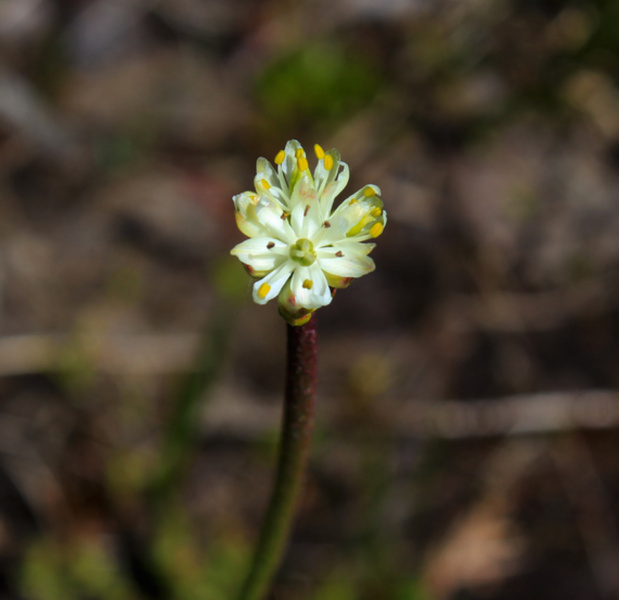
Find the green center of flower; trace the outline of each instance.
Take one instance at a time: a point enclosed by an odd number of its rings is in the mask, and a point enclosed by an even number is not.
[[[290,249],[290,258],[304,266],[310,266],[316,259],[316,255],[313,244],[310,239],[300,238]]]

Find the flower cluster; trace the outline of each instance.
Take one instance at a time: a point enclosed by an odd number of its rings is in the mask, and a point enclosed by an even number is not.
[[[374,262],[368,255],[375,245],[371,243],[361,243],[380,236],[387,221],[378,186],[367,185],[345,200],[334,211],[333,206],[335,198],[345,187],[349,178],[349,169],[336,150],[325,151],[317,144],[314,148],[318,162],[312,175],[304,148],[294,139],[274,157],[275,168],[266,158],[258,158],[255,182],[256,192],[244,192],[233,197],[237,227],[249,238],[233,248],[231,253],[241,261],[251,276],[257,279],[253,286],[253,300],[263,305],[277,296],[280,312],[290,324],[299,325],[307,321],[313,311],[332,302],[332,289],[347,287],[352,279],[374,271]]]

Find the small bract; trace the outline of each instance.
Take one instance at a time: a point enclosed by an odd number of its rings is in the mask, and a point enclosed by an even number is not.
[[[349,169],[336,150],[325,151],[317,144],[314,149],[318,161],[312,175],[305,151],[298,141],[292,139],[275,157],[275,168],[264,158],[258,158],[254,192],[244,192],[233,197],[237,226],[249,238],[233,248],[231,253],[241,261],[251,276],[257,279],[253,286],[253,300],[259,304],[265,304],[277,296],[281,315],[292,325],[300,325],[308,321],[313,311],[331,302],[334,289],[347,287],[353,279],[372,272],[376,265],[368,255],[376,244],[366,242],[381,235],[387,220],[378,186],[366,185],[333,209],[334,200],[348,183]]]

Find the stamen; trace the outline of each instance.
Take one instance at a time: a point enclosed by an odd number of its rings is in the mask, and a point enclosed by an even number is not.
[[[371,197],[376,195],[376,191],[372,188],[370,187],[366,187],[364,190],[364,196],[367,197]]]
[[[342,251],[337,251],[335,254],[336,257],[342,257],[344,256]]]
[[[303,280],[302,287],[306,289],[311,290],[313,286],[313,281],[309,279]]]
[[[271,186],[269,182],[265,179],[263,178],[261,181],[262,186],[267,190],[269,190]]]
[[[301,156],[297,158],[297,165],[300,171],[304,171],[308,169],[309,165],[307,159],[303,156]]]
[[[370,213],[371,216],[376,218],[380,216],[382,213],[382,212],[381,208],[377,207],[375,207]]]
[[[284,150],[280,150],[277,154],[274,160],[275,164],[279,165],[282,164],[285,159],[286,154]]]
[[[308,213],[310,209],[310,205],[308,205],[310,204],[306,205],[303,215],[304,217],[307,216]]]
[[[367,214],[361,218],[358,223],[347,232],[347,237],[355,236],[361,232],[365,226],[372,222],[373,219]]]
[[[267,249],[272,249],[275,245],[275,243],[271,241],[266,245]]]
[[[324,158],[324,166],[326,170],[331,170],[334,164],[334,163],[333,159],[331,155],[326,155]]]
[[[296,150],[295,155],[297,159],[304,156],[305,154],[304,149],[301,147]]]
[[[325,153],[321,146],[319,144],[315,144],[314,146],[314,150],[317,158],[320,160],[324,158],[325,158]]]
[[[265,282],[260,286],[258,290],[257,295],[260,299],[264,299],[267,296],[271,289],[271,286],[267,283]]]
[[[325,220],[323,224],[325,228],[329,228],[331,227],[331,223],[327,220]]]
[[[376,238],[382,234],[384,228],[382,224],[380,223],[376,223],[370,228],[369,233],[371,237]]]

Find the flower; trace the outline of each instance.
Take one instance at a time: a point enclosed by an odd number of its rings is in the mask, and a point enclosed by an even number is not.
[[[371,272],[376,268],[374,262],[368,255],[376,244],[365,242],[382,234],[387,219],[377,185],[367,185],[349,197],[333,210],[334,200],[348,183],[349,169],[336,150],[325,151],[317,144],[314,148],[318,161],[312,176],[304,149],[298,141],[292,139],[275,157],[276,168],[265,158],[258,158],[254,192],[247,191],[233,197],[237,227],[249,238],[233,248],[231,253],[241,261],[251,276],[257,279],[253,286],[253,300],[259,304],[265,304],[277,296],[280,312],[290,324],[299,325],[308,321],[313,310],[331,303],[334,289],[347,287],[353,279]]]

